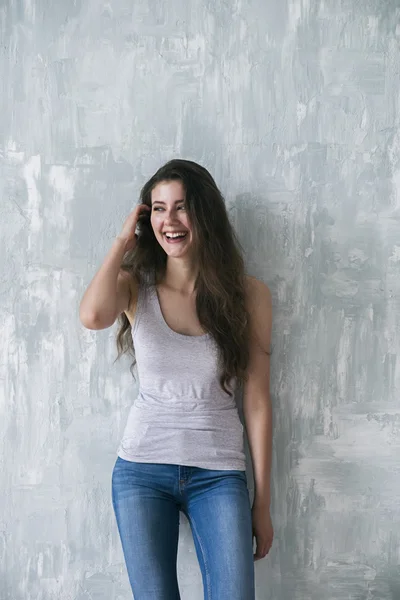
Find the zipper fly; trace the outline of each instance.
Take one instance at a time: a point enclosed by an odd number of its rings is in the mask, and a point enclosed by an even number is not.
[[[186,466],[178,466],[179,493],[180,492],[182,494],[186,486],[189,482],[191,477],[191,468]]]

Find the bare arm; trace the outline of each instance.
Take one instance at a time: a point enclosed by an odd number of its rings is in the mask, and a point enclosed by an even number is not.
[[[265,284],[255,279],[249,277],[248,294],[248,307],[250,315],[250,358],[248,370],[248,379],[245,384],[243,405],[245,421],[253,467],[255,488],[255,502],[269,508],[270,502],[270,485],[272,442],[272,410],[269,387],[270,383],[270,359],[269,355],[272,323],[272,307],[270,291]]]
[[[128,273],[122,271],[120,268],[123,257],[125,253],[125,241],[117,237],[113,243],[101,266],[93,278],[85,292],[81,301],[79,311],[79,316],[82,323],[86,328],[93,329],[103,329],[111,326],[115,321],[120,313],[128,309],[131,297],[131,288],[134,282]],[[130,279],[132,283],[130,286]]]
[[[256,540],[256,549],[253,560],[259,560],[265,557],[272,545],[274,534],[270,511],[271,490],[270,486],[272,445],[272,410],[269,387],[270,371],[270,360],[269,356],[272,321],[272,310],[271,295],[268,287],[261,282],[253,278],[248,278],[248,308],[250,315],[250,357],[248,369],[248,379],[245,384],[243,407],[246,427],[253,468],[255,491],[252,509],[252,519],[253,535]]]
[[[101,266],[93,278],[85,292],[80,304],[79,313],[80,320],[85,327],[91,329],[103,329],[111,326],[122,312],[128,310],[131,303],[137,293],[137,284],[129,274],[121,269],[121,264],[125,253],[135,247],[136,241],[135,231],[140,214],[150,209],[144,205],[139,205],[126,219],[121,233],[114,241]]]

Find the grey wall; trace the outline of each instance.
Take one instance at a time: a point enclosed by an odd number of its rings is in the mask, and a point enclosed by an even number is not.
[[[400,114],[400,0],[272,0],[192,1],[6,0],[0,7],[1,260],[0,265],[1,336],[0,353],[1,431],[0,508],[0,600],[128,600],[130,594],[110,499],[110,478],[120,434],[136,390],[126,361],[115,364],[114,329],[92,333],[81,326],[76,312],[83,292],[135,202],[141,185],[163,162],[175,156],[195,159],[209,168],[223,190],[245,250],[249,271],[269,284],[275,301],[271,390],[275,409],[273,517],[277,536],[270,556],[256,564],[257,600],[398,600],[400,596],[400,365],[398,357],[400,332]],[[178,563],[183,599],[200,600],[203,592],[188,525],[183,520]]]

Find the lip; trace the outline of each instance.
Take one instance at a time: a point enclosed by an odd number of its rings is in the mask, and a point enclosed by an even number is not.
[[[163,235],[164,238],[168,244],[178,244],[186,241],[188,232],[178,231],[173,232],[171,231],[167,231],[169,232],[164,232]],[[185,237],[181,238],[168,238],[166,234],[169,233],[167,234],[180,233],[184,233],[186,234]]]

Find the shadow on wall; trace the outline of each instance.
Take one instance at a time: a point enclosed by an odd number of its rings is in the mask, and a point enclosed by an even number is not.
[[[245,193],[239,194],[227,207],[244,252],[247,272],[270,286],[273,300],[273,320],[271,368],[271,397],[273,406],[274,436],[271,513],[275,532],[274,543],[267,559],[257,564],[257,589],[261,599],[279,598],[283,600],[317,597],[345,597],[400,600],[400,566],[384,564],[388,560],[394,563],[399,541],[399,533],[394,526],[389,536],[391,548],[386,548],[387,557],[378,556],[371,562],[360,550],[359,541],[364,537],[357,531],[368,526],[368,514],[343,515],[355,529],[346,535],[344,526],[343,539],[332,539],[328,535],[335,530],[340,538],[340,524],[335,513],[326,503],[320,477],[306,460],[313,457],[312,443],[317,447],[323,421],[324,401],[335,405],[339,392],[330,379],[328,385],[325,380],[337,357],[337,340],[343,315],[350,310],[348,300],[337,293],[336,281],[333,277],[332,294],[324,293],[327,278],[338,271],[337,265],[332,263],[336,248],[331,238],[331,228],[335,218],[326,210],[299,202],[286,189],[273,189],[267,196]],[[351,478],[343,473],[343,465],[331,455],[329,465],[338,486],[360,475],[360,466],[350,464],[344,465],[355,470]],[[254,488],[248,446],[246,442],[249,488],[252,496]],[[371,299],[363,293],[354,310]],[[242,419],[242,398],[237,398]],[[313,250],[309,249],[311,231],[313,235]],[[326,322],[328,308],[332,319]],[[324,474],[328,466],[324,463]]]
[[[274,543],[267,559],[257,565],[257,588],[263,595],[268,590],[268,598],[282,597],[282,583],[279,574],[284,568],[281,562],[293,565],[293,547],[302,543],[294,531],[288,532],[288,527],[298,511],[292,512],[295,504],[300,502],[300,494],[296,482],[290,475],[299,457],[294,439],[292,402],[290,402],[287,375],[290,370],[290,357],[287,345],[287,338],[283,332],[290,329],[290,301],[294,277],[287,262],[288,251],[285,246],[293,224],[290,218],[291,212],[287,202],[271,203],[268,198],[255,196],[249,193],[243,193],[236,196],[234,202],[228,205],[228,212],[236,231],[243,250],[247,273],[263,281],[270,289],[273,300],[273,327],[271,345],[271,399],[273,407],[273,420],[274,426],[271,513],[275,532]],[[254,492],[253,474],[247,439],[246,450],[249,489],[252,500]],[[239,413],[243,422],[243,399],[241,394],[238,398]],[[286,301],[276,300],[284,288],[289,297]],[[291,592],[297,587],[291,582]],[[289,537],[291,544],[287,543]]]
[[[273,459],[271,512],[275,533],[274,542],[268,558],[257,571],[257,588],[263,595],[268,588],[269,597],[287,600],[295,594],[305,598],[309,595],[310,569],[314,570],[315,545],[318,541],[317,526],[325,511],[325,498],[320,495],[312,474],[304,481],[301,490],[295,474],[302,457],[302,445],[313,438],[320,408],[318,397],[308,399],[315,408],[309,421],[303,418],[297,407],[298,380],[296,372],[299,365],[306,368],[299,359],[303,329],[307,327],[308,295],[304,296],[302,286],[314,277],[303,258],[307,246],[306,219],[294,197],[289,191],[282,188],[272,190],[268,198],[245,193],[237,196],[229,212],[243,249],[248,274],[257,277],[269,286],[273,301],[273,327],[271,345],[271,397],[273,408]],[[246,442],[246,452],[249,469],[249,487],[252,495],[254,487],[248,447]]]

